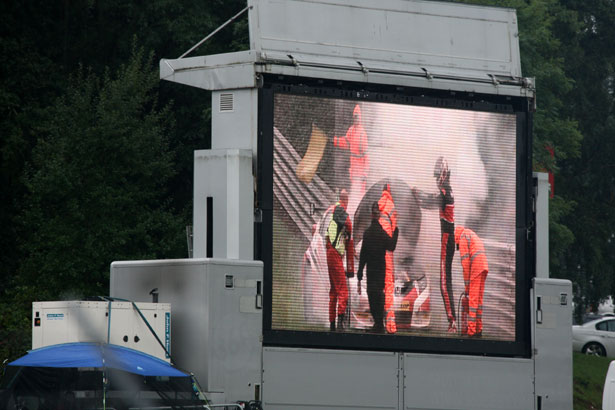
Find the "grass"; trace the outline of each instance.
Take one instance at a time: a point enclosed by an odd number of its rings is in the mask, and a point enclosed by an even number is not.
[[[590,410],[595,409],[600,410],[602,403],[602,392],[607,371],[612,358],[589,356],[574,352],[573,355],[573,406],[574,410]]]

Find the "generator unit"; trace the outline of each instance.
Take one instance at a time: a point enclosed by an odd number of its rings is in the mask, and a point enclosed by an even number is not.
[[[216,402],[246,400],[260,396],[261,381],[262,287],[262,263],[258,261],[225,260],[193,258],[189,259],[149,261],[125,261],[112,263],[110,293],[114,297],[142,300],[148,298],[148,289],[157,288],[159,300],[174,305],[172,316],[174,331],[171,343],[175,364],[195,374],[208,397]]]
[[[63,343],[90,342],[109,343],[137,350],[170,362],[171,337],[171,303],[147,303],[141,302],[133,306],[132,302],[112,301],[49,301],[47,302],[33,302],[32,309],[32,349]]]

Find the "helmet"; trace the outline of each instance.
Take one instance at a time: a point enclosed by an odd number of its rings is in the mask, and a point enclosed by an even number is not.
[[[379,206],[378,201],[374,201],[372,205],[371,214],[373,219],[378,219],[380,215],[380,210]]]
[[[448,163],[444,157],[440,156],[437,160],[435,164],[434,171],[434,176],[437,180],[438,187],[440,186],[446,181],[447,181],[450,175],[450,171],[448,165]]]
[[[359,105],[357,104],[353,110],[353,121],[356,122],[361,122],[361,110]]]
[[[339,194],[339,201],[341,205],[345,208],[347,207],[348,203],[349,196],[347,190],[343,188]]]

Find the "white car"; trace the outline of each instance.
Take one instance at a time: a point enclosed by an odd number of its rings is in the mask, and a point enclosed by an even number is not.
[[[579,326],[576,325],[572,327],[573,341],[573,351],[576,351],[591,355],[615,357],[615,317],[611,316],[608,316],[596,319]]]

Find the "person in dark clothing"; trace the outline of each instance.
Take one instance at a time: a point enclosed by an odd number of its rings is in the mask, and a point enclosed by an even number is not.
[[[434,169],[434,175],[438,189],[438,193],[427,194],[422,192],[415,187],[411,189],[421,207],[427,209],[439,209],[441,232],[440,278],[440,288],[449,324],[448,333],[456,333],[457,331],[452,282],[452,262],[455,249],[454,234],[455,230],[454,219],[454,199],[452,189],[450,183],[450,172],[447,161],[441,155],[437,160]]]
[[[360,256],[358,274],[358,293],[361,294],[361,283],[363,276],[363,269],[367,264],[367,292],[371,313],[374,320],[374,326],[372,330],[376,332],[384,332],[384,325],[383,321],[384,311],[384,293],[385,271],[386,266],[385,257],[386,251],[394,251],[397,243],[399,229],[395,228],[392,237],[388,235],[379,223],[380,213],[378,202],[375,202],[372,207],[372,221],[370,225],[364,233]]]

